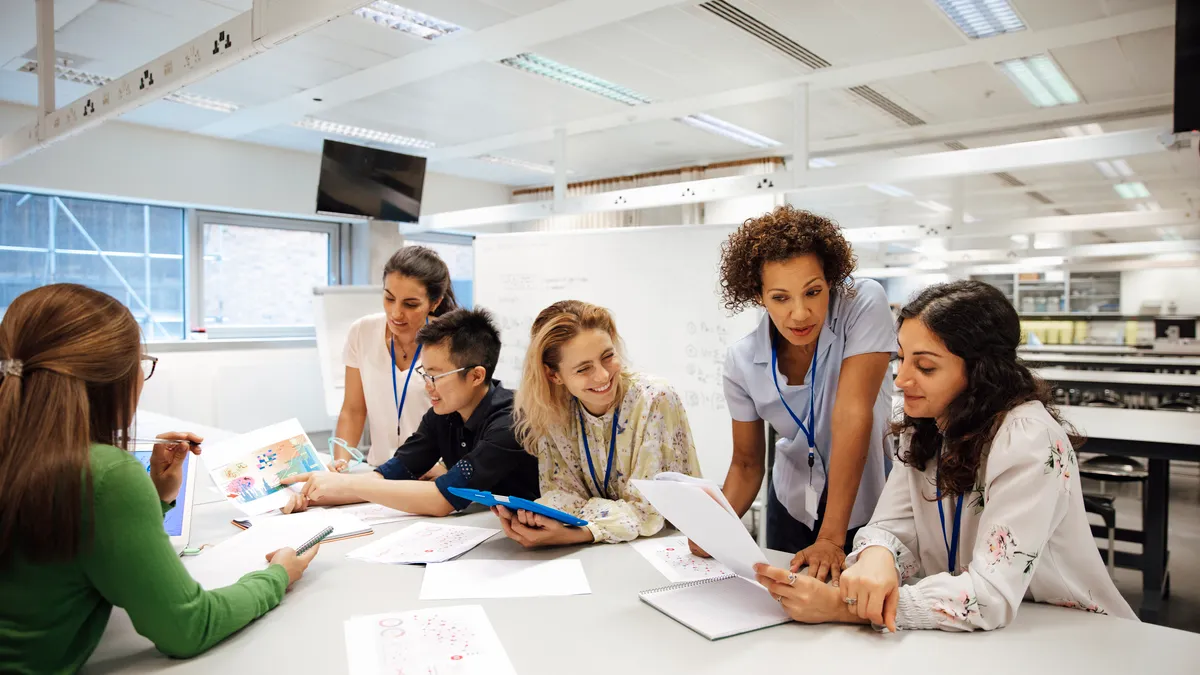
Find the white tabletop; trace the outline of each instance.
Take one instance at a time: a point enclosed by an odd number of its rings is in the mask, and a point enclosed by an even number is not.
[[[967,635],[925,630],[884,636],[864,627],[785,625],[712,643],[639,601],[637,591],[666,585],[665,579],[630,546],[608,544],[529,552],[499,535],[464,556],[473,559],[533,559],[576,558],[581,560],[593,592],[587,596],[443,602],[418,601],[423,567],[375,564],[345,559],[345,553],[372,540],[361,538],[325,544],[303,579],[291,589],[279,607],[208,652],[188,661],[169,660],[135,632],[125,612],[115,610],[99,647],[83,671],[87,673],[149,673],[288,672],[336,675],[347,673],[342,623],[352,616],[440,605],[482,604],[518,674],[705,673],[721,674],[795,672],[841,673],[854,671],[928,675],[934,663],[995,663],[995,655],[1003,655],[1004,670],[1029,675],[1129,673],[1131,663],[1154,664],[1156,675],[1193,674],[1200,645],[1198,634],[1026,602],[1012,626],[991,633]],[[238,512],[223,501],[196,508],[192,544],[213,543],[238,531],[227,521]],[[443,522],[479,526],[494,526],[492,514],[479,511]],[[377,526],[373,539],[411,523]],[[787,555],[771,553],[773,563],[786,563]]]
[[[1080,406],[1063,406],[1059,408],[1063,417],[1088,437],[1117,440],[1192,445],[1200,445],[1200,414],[1174,411],[1112,408]]]
[[[1134,386],[1149,386],[1193,387],[1200,390],[1200,375],[1188,374],[1104,371],[1066,369],[1068,368],[1033,368],[1033,372],[1043,379],[1050,382],[1066,382],[1127,385]]]
[[[1114,365],[1119,366],[1149,366],[1166,369],[1178,368],[1185,369],[1200,367],[1200,357],[1150,356],[1091,355],[1068,353],[1037,352],[1021,352],[1021,357],[1026,361],[1040,363],[1062,363],[1067,364],[1074,363]]]
[[[1136,354],[1140,351],[1135,347],[1123,345],[1042,345],[1038,346],[1024,345],[1018,348],[1018,354],[1031,353],[1064,353],[1087,354]]]

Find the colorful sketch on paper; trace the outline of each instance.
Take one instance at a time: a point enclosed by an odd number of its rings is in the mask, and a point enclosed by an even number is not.
[[[671,537],[639,540],[633,543],[633,547],[670,581],[676,583],[725,576],[733,573],[714,559],[695,556],[690,551],[686,536]]]
[[[354,618],[346,622],[347,649],[350,656],[350,675],[514,675],[514,671],[505,651],[483,609],[477,605],[433,608]]]
[[[348,553],[349,557],[371,562],[395,564],[424,564],[452,559],[470,550],[501,531],[495,529],[436,524],[425,522],[418,522]]]
[[[301,434],[252,451],[241,458],[225,465],[217,470],[227,497],[243,504],[263,498],[284,488],[281,482],[283,478],[303,473],[322,470],[323,466],[320,462],[315,449],[305,435]]]

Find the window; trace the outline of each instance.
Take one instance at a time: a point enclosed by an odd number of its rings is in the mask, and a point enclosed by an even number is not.
[[[467,235],[432,233],[422,233],[408,236],[405,244],[425,246],[435,251],[449,267],[452,287],[459,307],[473,308],[473,236]]]
[[[19,294],[37,287],[58,282],[74,282],[108,293],[125,304],[140,324],[146,341],[185,338],[184,245],[184,209],[175,208],[0,191],[0,315]]]
[[[313,335],[313,288],[338,283],[338,224],[200,212],[198,216],[203,250],[203,322],[209,334],[214,338]]]

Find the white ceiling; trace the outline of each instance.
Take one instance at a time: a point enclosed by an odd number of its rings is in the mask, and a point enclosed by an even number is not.
[[[668,101],[800,76],[812,69],[692,2],[684,2],[533,47],[537,53],[633,90],[654,101]],[[481,62],[320,111],[320,118],[390,132],[451,146],[623,111],[625,105],[493,62]],[[931,0],[727,0],[730,5],[773,28],[836,67],[871,63],[965,45],[970,42]],[[187,91],[247,108],[270,103],[352,73],[455,40],[428,41],[348,15],[189,87]],[[116,77],[250,8],[251,0],[99,0],[57,30],[57,50],[74,58],[76,69]],[[772,154],[668,120],[623,126],[569,137],[567,157],[572,179],[594,178]],[[1052,56],[1087,104],[1172,93],[1173,29],[1163,28],[1051,51]],[[1001,71],[987,62],[872,82],[872,89],[931,125],[1030,113],[1035,109]],[[1011,172],[1028,188],[1013,188],[994,175],[965,179],[967,211],[980,218],[1133,209],[1091,163]],[[810,96],[810,140],[818,141],[908,128],[906,124],[847,90],[825,90]],[[1177,153],[1135,157],[1128,162],[1162,208],[1195,208],[1200,198],[1200,162]],[[1010,0],[1033,32],[1171,4],[1170,0]],[[478,32],[555,4],[552,0],[400,0],[400,4]],[[810,195],[811,206],[852,219],[931,218],[929,209],[858,187]],[[790,100],[777,99],[703,111],[790,145],[794,115]],[[195,132],[227,115],[160,100],[124,116],[128,121]],[[549,184],[550,176],[470,158],[432,162],[432,170],[519,186]],[[33,105],[37,98],[36,76],[15,71],[33,52],[0,65],[0,100]],[[322,134],[282,124],[250,132],[242,140],[316,152]],[[940,143],[835,157],[838,164],[950,150]],[[494,154],[546,165],[555,159],[552,142],[512,146]],[[1058,129],[963,139],[969,148],[1059,137]],[[919,199],[950,200],[950,183],[944,180],[902,184]],[[1166,116],[1103,123],[1104,132],[1170,125]],[[1146,232],[1131,230],[1075,238],[1082,242],[1145,237]],[[58,82],[59,101],[72,100],[88,91],[89,86]],[[1035,189],[1054,203],[1045,205],[1025,193]],[[58,0],[56,6],[80,5],[81,0]],[[0,7],[0,24],[14,6]]]

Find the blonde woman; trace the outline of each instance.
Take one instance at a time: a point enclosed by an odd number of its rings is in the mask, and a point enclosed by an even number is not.
[[[538,457],[542,504],[576,515],[590,523],[585,527],[572,527],[530,512],[496,509],[507,536],[527,547],[603,542],[616,543],[656,534],[664,525],[664,520],[629,482],[634,479],[653,478],[657,473],[670,471],[699,476],[699,464],[682,400],[668,383],[656,377],[624,370],[621,341],[609,310],[576,300],[558,302],[542,311],[534,322],[521,385],[516,395],[515,431],[526,450]]]

